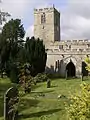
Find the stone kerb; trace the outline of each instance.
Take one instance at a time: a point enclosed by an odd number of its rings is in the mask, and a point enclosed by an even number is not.
[[[10,88],[9,88],[6,92],[4,96],[4,120],[15,120],[16,118],[16,114],[17,112],[14,107],[15,107],[16,103],[18,103],[18,91],[16,87],[12,87]]]

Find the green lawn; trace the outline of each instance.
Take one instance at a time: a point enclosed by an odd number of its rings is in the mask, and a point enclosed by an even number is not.
[[[68,102],[68,97],[76,91],[79,91],[80,87],[79,89],[80,82],[81,83],[83,82],[79,79],[72,79],[68,80],[62,79],[53,79],[55,80],[51,80],[51,88],[47,88],[46,86],[46,82],[42,83],[39,83],[35,86],[33,86],[32,91],[30,94],[21,94],[20,100],[19,109],[19,120],[67,120],[67,117],[65,109],[65,102]],[[9,79],[0,79],[0,120],[3,120],[3,96],[5,92],[9,87],[13,85],[13,84],[10,83]],[[63,95],[64,97],[57,99],[58,95]],[[90,82],[89,80],[85,80],[85,82]]]

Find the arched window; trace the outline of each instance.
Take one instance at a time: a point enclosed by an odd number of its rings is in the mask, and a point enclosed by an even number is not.
[[[41,24],[46,22],[46,16],[44,12],[41,16]]]
[[[60,64],[58,59],[57,61],[56,59],[55,67],[58,68],[59,68],[59,64]]]
[[[58,68],[58,62],[56,60],[55,67],[56,68]]]

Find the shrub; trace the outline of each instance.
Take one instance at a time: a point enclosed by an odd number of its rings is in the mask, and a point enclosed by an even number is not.
[[[59,78],[63,78],[65,77],[60,75],[62,74],[56,73],[50,74],[50,72],[47,76],[52,79]]]
[[[44,73],[39,73],[34,77],[34,81],[38,82],[42,82],[47,81],[47,75]]]
[[[30,73],[27,72],[25,66],[25,65],[21,66],[20,68],[19,81],[19,82],[21,86],[24,90],[25,93],[27,93],[31,92],[32,79],[32,75],[31,77]]]
[[[75,95],[71,96],[71,98],[70,105],[67,107],[66,108],[68,112],[69,120],[90,120],[90,84],[89,84],[84,83],[80,85],[81,89],[80,93],[76,93]]]

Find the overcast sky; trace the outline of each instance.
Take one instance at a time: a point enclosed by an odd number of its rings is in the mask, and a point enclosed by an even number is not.
[[[90,0],[2,0],[2,3],[0,3],[0,9],[7,12],[7,11],[11,14],[11,18],[19,18],[21,19],[26,31],[26,36],[33,36],[33,25],[34,21],[33,10],[34,8],[38,8],[49,7],[53,5],[54,4],[56,8],[60,11],[61,15],[61,21],[60,19],[61,29],[61,38],[62,40],[71,39],[90,39]]]

